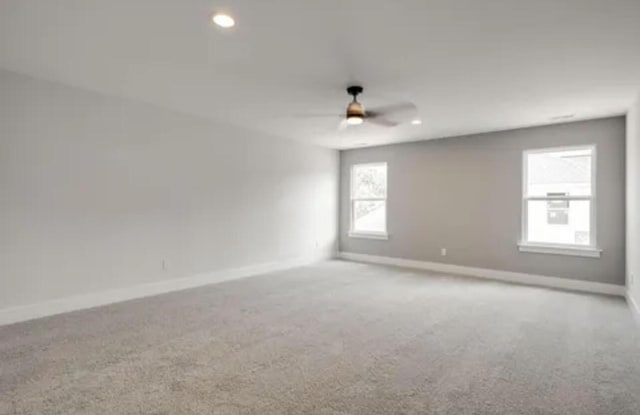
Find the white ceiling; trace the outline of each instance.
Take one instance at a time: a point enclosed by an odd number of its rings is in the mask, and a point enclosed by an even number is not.
[[[640,85],[640,0],[222,0],[0,0],[0,67],[114,95],[123,96],[218,120],[223,120],[259,131],[336,148],[433,138],[551,123],[550,117],[576,113],[575,120],[625,113]],[[343,88],[353,82],[364,84],[363,104],[371,106],[409,100],[417,104],[424,125],[389,128],[365,126],[338,133],[336,118],[299,119],[291,115],[307,113],[341,113],[349,100]],[[211,25],[209,15],[213,10],[227,10],[236,18],[237,26],[228,32]]]

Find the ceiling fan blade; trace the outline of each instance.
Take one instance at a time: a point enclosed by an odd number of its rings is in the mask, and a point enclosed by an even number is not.
[[[339,123],[338,128],[339,131],[343,131],[347,129],[349,125],[346,120],[346,118]]]
[[[417,108],[415,104],[408,102],[399,103],[370,109],[367,110],[367,116],[373,118],[382,116],[397,115],[405,114],[404,113],[413,115],[417,112]]]
[[[376,116],[372,117],[369,117],[365,118],[367,122],[387,127],[394,127],[398,125],[399,125],[399,123],[394,121],[389,120],[380,116]]]

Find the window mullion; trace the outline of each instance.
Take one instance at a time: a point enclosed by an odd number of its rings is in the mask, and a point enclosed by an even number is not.
[[[524,201],[556,201],[560,200],[560,201],[564,200],[571,201],[590,201],[594,200],[594,196],[551,196],[553,197],[545,196],[524,196]]]

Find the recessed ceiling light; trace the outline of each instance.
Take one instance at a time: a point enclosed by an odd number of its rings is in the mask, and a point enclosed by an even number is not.
[[[557,121],[558,120],[563,120],[570,119],[575,117],[575,114],[566,114],[562,115],[551,117],[551,120]]]
[[[230,16],[226,14],[220,13],[214,13],[212,16],[212,21],[217,25],[220,27],[225,28],[230,28],[234,26],[235,24],[235,20]]]
[[[411,124],[414,125],[421,125],[422,123],[423,122],[419,119],[415,119],[411,121]]]

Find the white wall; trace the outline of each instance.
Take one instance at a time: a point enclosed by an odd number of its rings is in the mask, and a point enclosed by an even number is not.
[[[193,274],[313,255],[328,255],[335,250],[337,234],[338,158],[337,152],[275,138],[148,105],[77,89],[0,70],[0,310],[8,307],[188,276]]]
[[[640,96],[627,115],[626,166],[626,204],[626,242],[627,256],[626,254],[627,283],[629,294],[638,306],[640,306]]]

